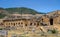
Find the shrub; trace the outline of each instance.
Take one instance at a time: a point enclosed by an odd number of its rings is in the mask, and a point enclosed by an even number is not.
[[[57,30],[54,29],[50,31],[54,34],[57,33]]]
[[[50,33],[54,34],[59,32],[55,29],[51,30],[48,30],[48,32],[52,32]]]

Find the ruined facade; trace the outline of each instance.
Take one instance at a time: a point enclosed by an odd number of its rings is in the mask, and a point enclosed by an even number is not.
[[[58,30],[60,30],[59,26],[60,28],[60,11],[55,11],[57,12],[54,12],[46,14],[38,14],[34,15],[30,14],[11,14],[10,16],[6,16],[2,21],[0,24],[3,24],[0,26],[4,27],[5,30],[11,30],[9,31],[8,32],[9,37],[11,37],[13,33],[14,35],[16,33],[17,34],[21,34],[26,32],[27,33],[39,33],[40,31],[45,32],[47,32],[48,29],[54,28],[58,28]]]
[[[55,13],[53,14],[44,14],[40,15],[42,14],[33,15],[29,14],[30,15],[26,14],[21,14],[23,15],[19,14],[13,14],[10,16],[6,16],[2,23],[3,23],[5,27],[8,26],[20,26],[21,25],[25,27],[26,26],[30,26],[30,25],[34,26],[38,26],[49,25],[47,26],[52,25],[59,24],[59,20],[60,16],[59,17],[60,14],[59,13]]]

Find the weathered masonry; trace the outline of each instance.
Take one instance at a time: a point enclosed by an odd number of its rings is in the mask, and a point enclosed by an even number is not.
[[[9,27],[16,26],[20,26],[24,28],[24,27],[31,26],[37,26],[35,27],[40,26],[46,26],[53,25],[60,24],[60,18],[59,20],[60,16],[59,12],[53,12],[55,13],[50,14],[52,13],[46,14],[42,14],[44,15],[38,14],[34,15],[28,14],[30,15],[26,14],[21,14],[23,15],[17,14],[13,14],[10,16],[9,16],[3,20],[3,22],[4,26]]]

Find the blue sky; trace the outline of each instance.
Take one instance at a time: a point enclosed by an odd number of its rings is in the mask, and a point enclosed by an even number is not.
[[[49,12],[57,10],[60,10],[60,0],[0,0],[0,7],[6,8],[13,7],[25,7],[33,9],[39,12]]]

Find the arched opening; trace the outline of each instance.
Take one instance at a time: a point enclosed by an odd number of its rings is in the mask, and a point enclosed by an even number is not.
[[[53,18],[50,18],[50,25],[53,25]]]

